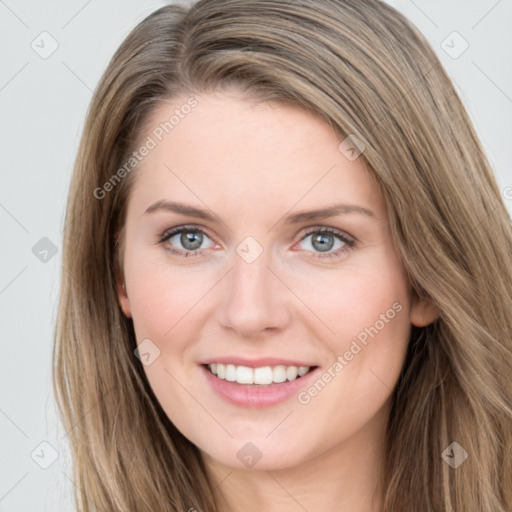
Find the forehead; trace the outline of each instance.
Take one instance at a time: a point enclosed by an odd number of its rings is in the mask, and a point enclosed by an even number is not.
[[[188,95],[164,102],[152,113],[142,140],[152,147],[142,159],[136,171],[137,177],[132,194],[137,202],[147,203],[166,198],[183,201],[190,200],[216,203],[217,208],[224,209],[231,205],[237,213],[276,204],[288,209],[300,202],[300,207],[323,206],[336,202],[356,202],[382,214],[383,203],[377,186],[360,159],[349,160],[339,147],[343,139],[321,118],[297,107],[281,103],[259,102],[232,91],[195,95],[192,103]]]

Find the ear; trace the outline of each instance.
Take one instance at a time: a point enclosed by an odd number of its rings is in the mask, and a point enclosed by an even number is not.
[[[436,320],[439,316],[438,311],[434,304],[432,302],[425,300],[413,299],[411,306],[410,313],[410,321],[414,326],[419,327],[424,327],[430,324]]]
[[[117,261],[116,260],[115,267],[115,273],[116,289],[121,308],[125,316],[129,318],[131,317],[131,311],[129,299],[127,294],[125,280],[122,272],[119,268]]]

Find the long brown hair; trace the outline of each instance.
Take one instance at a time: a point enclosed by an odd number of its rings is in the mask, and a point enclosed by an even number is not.
[[[116,290],[116,265],[121,259],[126,205],[137,169],[118,172],[141,142],[147,120],[163,100],[197,94],[232,85],[262,101],[289,103],[321,116],[342,137],[353,135],[366,146],[361,160],[376,179],[385,199],[393,237],[406,267],[415,297],[435,304],[440,317],[428,327],[413,330],[403,371],[395,388],[389,423],[385,474],[384,512],[411,510],[425,512],[510,512],[512,503],[512,226],[492,171],[462,103],[436,55],[420,32],[400,13],[379,0],[201,0],[189,8],[169,4],[147,17],[132,31],[115,54],[94,93],[77,156],[68,200],[64,235],[62,283],[54,347],[54,388],[73,454],[76,503],[79,511],[217,511],[199,451],[177,430],[161,408],[146,379],[141,362],[134,355],[136,343],[132,322],[121,313]],[[458,468],[450,467],[443,455],[456,441],[469,457]]]

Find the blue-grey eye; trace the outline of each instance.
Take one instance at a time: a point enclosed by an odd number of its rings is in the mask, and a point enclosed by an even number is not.
[[[332,235],[324,233],[317,233],[312,236],[312,246],[319,251],[323,252],[331,250],[334,245],[335,238]]]
[[[185,250],[195,250],[200,248],[203,242],[204,237],[202,233],[195,231],[183,231],[180,235],[180,242]]]
[[[301,249],[310,250],[319,253],[325,253],[334,249],[334,250],[343,249],[345,245],[349,245],[347,240],[344,240],[340,234],[334,233],[327,231],[318,230],[316,231],[311,231],[301,240],[301,244],[304,244]]]

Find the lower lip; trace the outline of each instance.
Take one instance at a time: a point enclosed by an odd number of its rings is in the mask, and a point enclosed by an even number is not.
[[[282,383],[276,383],[266,386],[262,386],[246,385],[221,379],[211,373],[209,369],[203,365],[199,366],[207,381],[215,392],[222,398],[228,402],[239,407],[259,409],[273,406],[283,402],[298,394],[304,388],[305,388],[318,372],[321,369],[318,367],[303,376],[292,381],[286,381]]]

